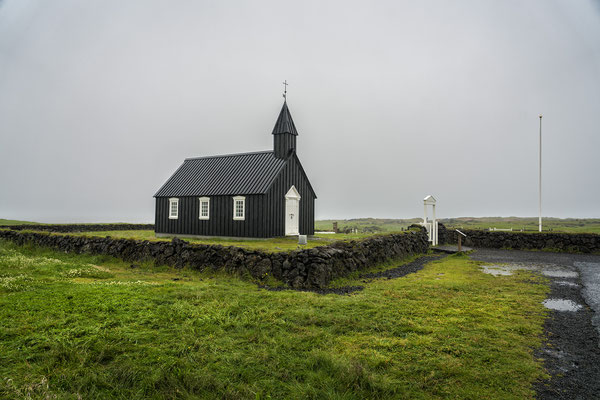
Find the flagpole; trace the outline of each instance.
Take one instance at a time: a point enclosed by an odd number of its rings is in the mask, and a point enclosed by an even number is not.
[[[539,129],[539,232],[542,232],[542,114],[540,114],[539,117],[540,124]]]

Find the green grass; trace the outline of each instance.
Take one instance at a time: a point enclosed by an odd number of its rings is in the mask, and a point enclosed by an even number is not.
[[[538,232],[538,218],[501,217],[483,217],[479,218],[464,217],[441,220],[449,228],[478,229],[487,229],[491,228],[504,229],[513,229],[513,231],[517,231],[521,230],[534,232]],[[600,219],[583,219],[569,218],[565,219],[553,218],[543,218],[543,231],[578,233],[596,233],[600,234]]]
[[[359,277],[364,274],[381,272],[407,264],[423,256],[423,254],[416,254],[405,258],[401,261],[387,261],[364,270],[359,270],[352,272],[346,276],[337,278],[330,282],[329,287],[333,288],[349,286],[364,286],[366,282],[371,282],[371,278],[365,279]],[[433,253],[429,250],[429,254]]]
[[[478,264],[461,255],[427,265],[422,271],[395,280],[375,280],[352,296],[325,295],[292,291],[272,292],[257,288],[254,283],[218,272],[147,266],[130,269],[129,264],[109,257],[65,254],[35,247],[18,247],[0,240],[0,398],[114,398],[118,399],[179,398],[265,399],[270,398],[314,399],[419,398],[523,399],[533,397],[531,382],[546,375],[531,353],[540,343],[544,313],[541,303],[548,289],[546,283],[523,272],[505,278],[481,274]]]
[[[16,220],[0,219],[0,226],[11,225],[23,225],[38,224],[37,222],[23,221]]]
[[[422,218],[400,219],[356,218],[358,219],[334,220],[315,220],[315,229],[322,231],[331,231],[333,227],[333,222],[338,222],[338,229],[355,228],[364,234],[369,234],[364,230],[369,230],[381,233],[399,232],[411,225],[422,222]],[[487,229],[491,228],[520,230],[521,229],[536,231],[538,227],[538,219],[533,217],[528,218],[518,217],[459,217],[455,218],[446,218],[439,220],[448,227],[468,229]],[[565,218],[565,219],[545,217],[543,221],[544,230],[567,232],[577,232],[600,233],[600,219],[585,218],[581,219],[575,218]],[[0,225],[38,224],[34,222],[0,219]]]
[[[310,248],[327,245],[337,241],[342,241],[362,239],[373,235],[371,234],[317,234],[314,238],[309,238],[307,245],[298,245],[298,237],[284,237],[265,239],[243,239],[215,238],[197,239],[181,238],[191,243],[242,247],[248,249],[274,252]],[[153,230],[120,230],[118,231],[99,231],[75,233],[67,233],[70,235],[96,237],[107,237],[129,239],[157,241],[171,241],[171,238],[157,238]]]
[[[338,220],[319,220],[315,221],[315,229],[322,231],[331,231],[333,228],[333,222],[338,222],[338,229],[354,228],[361,232],[365,230],[370,230],[383,233],[386,232],[396,232],[401,231],[411,225],[422,222],[422,219],[417,218],[409,219],[388,219],[366,218],[356,218],[358,219]]]

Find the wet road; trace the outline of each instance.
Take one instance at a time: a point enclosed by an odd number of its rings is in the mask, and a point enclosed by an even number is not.
[[[473,259],[500,264],[507,263],[513,265],[513,269],[520,269],[540,271],[544,275],[550,278],[560,278],[560,280],[554,280],[554,284],[573,285],[578,285],[585,301],[590,308],[595,311],[592,322],[600,334],[600,255],[577,254],[508,250],[481,249],[470,255]],[[579,277],[580,282],[575,283],[569,278],[576,278]],[[501,267],[498,271],[502,271]]]
[[[484,272],[499,276],[511,274],[515,270],[528,270],[540,273],[548,278],[551,283],[549,296],[544,302],[545,306],[551,310],[544,324],[545,338],[543,346],[535,351],[535,356],[544,360],[544,367],[551,376],[551,380],[535,383],[536,399],[600,399],[600,255],[573,254],[508,250],[481,249],[471,254],[471,258],[486,262]]]
[[[582,292],[584,298],[586,302],[595,312],[595,314],[592,318],[592,323],[600,333],[600,259],[598,262],[582,261],[576,261],[574,264],[579,271],[581,280],[584,286]]]

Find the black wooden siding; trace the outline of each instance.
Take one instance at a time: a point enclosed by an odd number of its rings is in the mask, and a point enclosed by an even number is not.
[[[274,149],[275,157],[282,159],[286,159],[292,151],[296,149],[296,136],[292,134],[287,133],[283,133],[274,135]]]
[[[265,195],[245,195],[245,220],[233,220],[233,196],[210,196],[209,220],[199,220],[199,197],[179,197],[179,211],[177,219],[169,219],[169,198],[161,197],[156,197],[156,210],[155,231],[159,233],[182,234],[208,236],[262,237],[270,237],[264,228],[264,211],[263,207]]]
[[[266,208],[271,211],[269,216],[266,222],[268,231],[272,232],[271,236],[285,236],[285,195],[293,184],[296,188],[301,196],[300,205],[299,234],[314,235],[314,207],[316,195],[315,195],[295,153],[288,161],[278,176],[273,183],[266,195]]]
[[[297,157],[294,153],[288,160],[275,179],[266,194],[252,195],[245,195],[246,200],[245,221],[233,220],[233,196],[210,196],[210,220],[199,220],[199,196],[173,196],[179,198],[179,210],[178,219],[169,219],[169,197],[156,197],[156,208],[155,229],[157,233],[182,234],[210,236],[255,237],[263,238],[281,236],[285,236],[285,195],[293,184],[301,195],[299,227],[300,234],[314,235],[314,211],[315,195]]]

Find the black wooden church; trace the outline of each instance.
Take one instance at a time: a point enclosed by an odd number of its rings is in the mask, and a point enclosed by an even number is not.
[[[155,230],[157,236],[189,235],[194,236],[252,237],[264,238],[289,235],[314,234],[314,206],[316,195],[296,153],[296,140],[298,133],[285,100],[273,131],[274,149],[268,151],[193,158],[188,158],[156,193]]]

